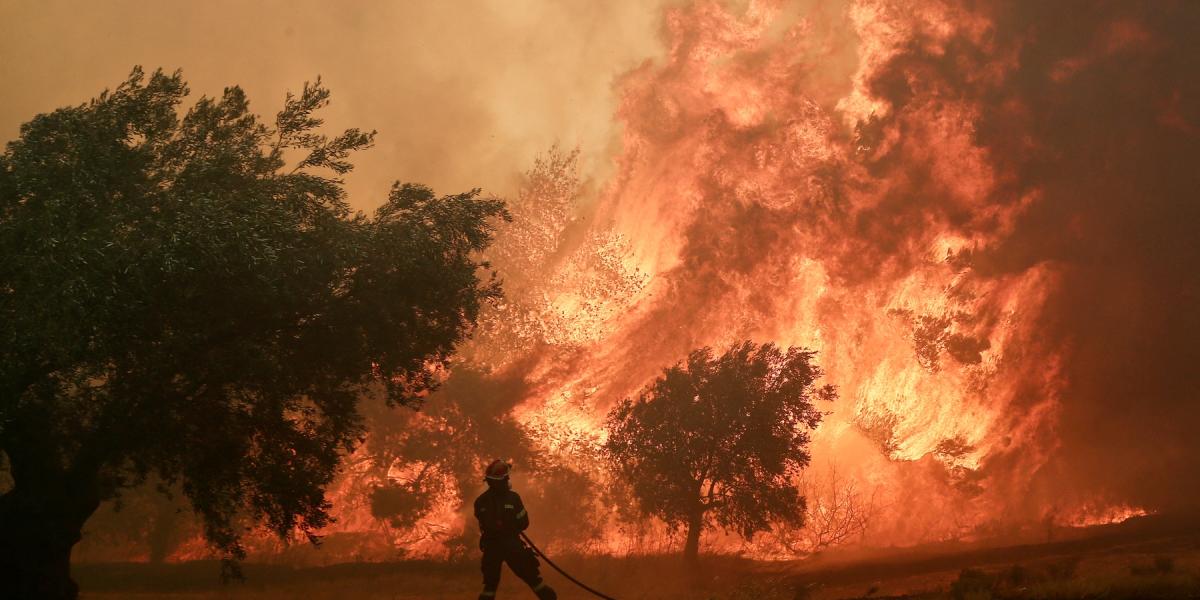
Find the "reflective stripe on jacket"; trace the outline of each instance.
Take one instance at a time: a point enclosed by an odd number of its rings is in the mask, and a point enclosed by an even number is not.
[[[479,496],[474,503],[474,513],[479,522],[480,531],[484,540],[495,539],[503,537],[516,537],[518,533],[528,528],[529,520],[527,512],[519,495],[515,491],[489,489]]]

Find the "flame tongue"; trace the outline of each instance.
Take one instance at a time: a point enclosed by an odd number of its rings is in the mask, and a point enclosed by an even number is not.
[[[1008,503],[1013,489],[994,490],[989,466],[1000,461],[1009,483],[1020,481],[1041,465],[1049,449],[1037,438],[1052,421],[1058,387],[1054,347],[1039,348],[1034,321],[1056,274],[1048,267],[988,278],[973,269],[972,256],[1002,242],[1032,197],[1003,198],[986,152],[974,143],[970,127],[979,109],[961,94],[931,88],[898,107],[872,92],[887,61],[916,38],[934,47],[951,36],[979,32],[979,21],[930,6],[913,15],[882,3],[858,3],[849,11],[864,55],[845,97],[831,98],[814,88],[813,62],[835,51],[811,33],[818,24],[801,19],[779,28],[782,6],[755,3],[741,16],[707,3],[668,12],[671,40],[666,65],[649,65],[625,77],[621,116],[626,125],[620,175],[607,190],[600,210],[630,242],[628,261],[651,275],[647,291],[636,305],[610,323],[614,333],[590,347],[585,376],[561,384],[560,395],[585,382],[599,387],[597,409],[630,392],[693,348],[749,338],[813,347],[844,399],[817,437],[817,471],[834,466],[864,489],[878,489],[878,504],[896,511],[877,520],[897,524],[895,532],[877,531],[877,536],[909,542],[915,529],[935,538],[960,534]],[[523,409],[532,419],[562,420],[558,401],[542,399],[544,410]],[[907,500],[917,494],[928,500],[915,507]]]
[[[1026,239],[1056,236],[1039,230],[1048,202],[1061,202],[1016,158],[1058,142],[1039,138],[1022,84],[1031,76],[1045,85],[1059,75],[1030,73],[1020,58],[1030,44],[1024,33],[997,35],[998,19],[1032,26],[1039,15],[965,8],[941,1],[920,4],[865,0],[798,19],[781,3],[753,2],[740,14],[708,2],[667,11],[668,53],[663,64],[648,64],[624,77],[619,115],[625,127],[617,175],[604,191],[593,222],[627,241],[624,267],[647,274],[646,285],[627,298],[592,297],[592,302],[615,304],[600,335],[572,351],[573,374],[567,378],[546,377],[518,413],[525,422],[597,435],[598,414],[693,348],[749,338],[816,348],[830,381],[840,387],[842,400],[815,439],[813,481],[829,479],[831,472],[871,499],[874,543],[910,543],[1022,526],[1064,511],[1062,490],[1049,474],[1057,470],[1064,403],[1078,366],[1069,336],[1046,336],[1045,324],[1061,307],[1073,263],[1020,249]],[[1147,42],[1145,30],[1118,19],[1118,26],[1103,25],[1102,55]],[[858,61],[845,60],[848,37]],[[1017,131],[988,130],[1007,123]],[[1079,223],[1075,235],[1090,235]]]
[[[1195,410],[1169,404],[1171,393],[1195,396],[1195,364],[1138,340],[1135,326],[1111,328],[1113,343],[1080,344],[1104,312],[1078,300],[1126,275],[1141,286],[1118,300],[1167,347],[1194,346],[1196,275],[1164,261],[1153,227],[1171,232],[1184,265],[1200,263],[1193,236],[1171,218],[1170,192],[1200,189],[1174,171],[1160,173],[1162,192],[1131,149],[1073,115],[1072,102],[1107,110],[1103,93],[1121,94],[1135,115],[1119,133],[1144,141],[1143,129],[1174,140],[1166,151],[1145,143],[1154,157],[1170,163],[1171,148],[1194,159],[1199,125],[1183,91],[1165,90],[1148,75],[1131,87],[1087,79],[1105,61],[1136,60],[1167,47],[1152,34],[1170,29],[1163,16],[1088,16],[1077,31],[1069,8],[1053,3],[1012,7],[860,0],[797,9],[783,2],[751,2],[741,11],[704,1],[665,12],[666,58],[631,71],[618,82],[623,137],[615,174],[595,199],[583,202],[575,154],[553,153],[534,167],[513,207],[516,222],[493,251],[508,284],[506,303],[488,315],[464,357],[518,381],[485,407],[531,431],[550,464],[565,464],[585,478],[602,479],[594,453],[606,411],[696,347],[751,339],[812,348],[841,397],[813,440],[814,463],[799,484],[809,499],[809,529],[776,531],[747,545],[731,538],[716,542],[759,556],[788,556],[868,537],[873,544],[903,544],[995,534],[1040,524],[1087,525],[1147,514],[1131,485],[1101,496],[1108,479],[1086,427],[1114,432],[1103,418],[1117,401],[1101,388],[1125,361],[1164,382],[1137,397],[1165,411],[1126,422],[1144,441],[1165,430],[1183,451],[1165,454],[1164,470],[1200,474],[1181,427],[1162,427],[1165,418],[1195,424]],[[454,483],[471,479],[460,472],[438,472],[446,485],[420,526],[434,532],[409,550],[434,556],[470,522]],[[1131,179],[1142,183],[1145,217],[1132,219],[1128,199],[1087,181],[1086,157],[1103,159],[1110,187]],[[592,549],[617,551],[662,549],[670,537],[636,535],[613,526]],[[1116,222],[1156,251],[1121,254],[1112,246]],[[342,497],[342,529],[366,528],[361,506]],[[460,418],[450,412],[419,417],[434,431]],[[1113,435],[1132,454],[1144,453],[1146,444]],[[603,506],[591,506],[597,522],[619,518]],[[1070,190],[1078,184],[1095,194],[1091,204]]]

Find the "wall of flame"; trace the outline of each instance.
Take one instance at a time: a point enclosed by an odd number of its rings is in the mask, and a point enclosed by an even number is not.
[[[892,1],[719,3],[701,0],[668,8],[663,15],[664,54],[617,80],[621,144],[607,178],[593,181],[578,172],[578,154],[554,150],[532,167],[513,201],[514,224],[500,236],[494,258],[510,296],[486,316],[462,360],[484,374],[482,387],[448,387],[408,427],[439,428],[453,419],[437,405],[459,403],[521,433],[505,438],[474,431],[476,460],[525,452],[531,465],[518,464],[517,484],[544,496],[551,466],[565,467],[601,486],[605,473],[594,452],[607,410],[694,348],[748,339],[811,347],[841,395],[813,440],[814,462],[803,482],[815,520],[838,511],[869,517],[836,543],[908,544],[1111,522],[1150,512],[1195,508],[1200,472],[1197,347],[1200,331],[1200,198],[1200,76],[1200,4],[1186,2],[1130,3]],[[340,521],[328,533],[357,539],[355,554],[446,556],[454,538],[472,531],[459,482],[472,480],[473,463],[444,469],[441,495],[411,528],[389,530],[369,515],[362,496],[374,481],[406,482],[427,459],[400,455],[382,469],[350,469],[331,495]],[[682,540],[652,523],[630,524],[620,513],[630,499],[600,494],[579,513],[551,516],[552,503],[531,504],[535,536],[559,547],[615,553],[677,549]],[[821,544],[794,532],[775,532],[747,542],[714,533],[705,546],[765,557],[797,556]],[[539,522],[591,522],[586,544]]]

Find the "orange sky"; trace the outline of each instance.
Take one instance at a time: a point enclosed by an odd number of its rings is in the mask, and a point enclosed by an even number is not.
[[[483,0],[447,3],[421,2],[207,1],[203,2],[118,0],[93,4],[58,0],[31,2],[0,0],[0,79],[5,87],[0,106],[0,140],[15,138],[19,125],[38,113],[81,102],[122,81],[134,64],[183,70],[194,96],[219,94],[224,85],[241,84],[259,114],[274,114],[287,90],[298,90],[304,81],[320,74],[333,92],[333,103],[324,113],[330,126],[378,129],[377,146],[359,157],[349,181],[351,205],[364,210],[378,205],[392,180],[418,181],[447,194],[475,187],[503,195],[512,193],[513,176],[530,166],[533,156],[555,143],[581,147],[584,171],[602,178],[617,144],[612,85],[615,77],[661,52],[658,34],[662,2]]]

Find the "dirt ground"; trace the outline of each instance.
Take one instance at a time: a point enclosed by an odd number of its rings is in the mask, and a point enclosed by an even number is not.
[[[975,600],[1014,598],[1063,599],[1102,598],[1200,598],[1200,521],[1145,518],[1141,522],[1103,528],[1069,539],[1042,543],[983,547],[961,544],[872,551],[864,555],[830,555],[804,561],[768,563],[728,557],[705,557],[699,569],[687,569],[677,557],[565,557],[555,561],[585,582],[621,600],[668,600],[701,599],[724,600],[827,600],[849,598],[905,598]],[[481,586],[476,565],[410,561],[397,563],[356,563],[304,569],[266,565],[246,564],[246,582],[223,585],[217,580],[218,566],[211,562],[158,565],[134,564],[84,564],[74,570],[85,600],[135,599],[142,600],[276,600],[299,598],[319,600],[475,598]],[[564,600],[592,598],[546,566],[542,572]],[[506,570],[498,598],[533,598],[533,594]]]

